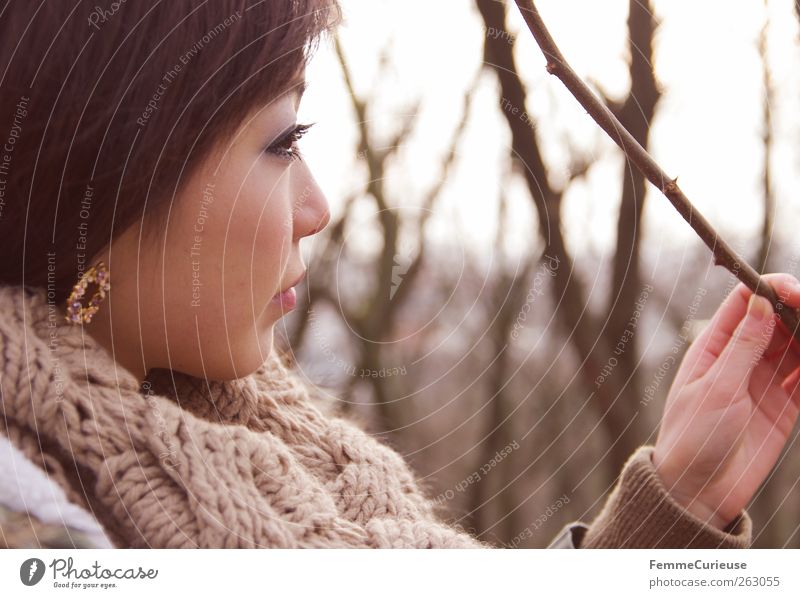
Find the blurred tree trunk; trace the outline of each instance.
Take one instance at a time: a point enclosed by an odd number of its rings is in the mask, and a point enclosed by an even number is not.
[[[755,263],[759,273],[766,273],[771,271],[770,264],[770,248],[773,241],[775,201],[772,186],[771,160],[773,143],[772,136],[772,122],[771,107],[774,100],[771,74],[768,59],[768,52],[767,45],[768,41],[769,19],[768,8],[766,0],[764,4],[765,22],[760,33],[758,46],[762,69],[763,91],[762,109],[763,119],[763,131],[762,135],[764,151],[763,176],[762,178],[764,209],[760,249]]]
[[[774,195],[771,183],[771,164],[773,143],[771,106],[773,101],[773,93],[767,46],[768,42],[769,19],[768,2],[764,0],[764,11],[765,21],[760,33],[758,47],[762,70],[763,92],[762,106],[763,131],[762,136],[764,152],[762,183],[764,211],[760,245],[755,263],[759,273],[771,272],[770,263],[774,224]],[[781,476],[776,474],[782,470],[777,468],[770,476],[760,489],[753,502],[752,513],[764,521],[773,521],[774,525],[765,525],[758,535],[763,546],[774,547],[785,541],[784,529],[781,525],[785,509],[781,509]]]
[[[318,277],[311,288],[305,314],[295,329],[291,341],[297,347],[307,333],[315,301],[324,300],[334,305],[344,322],[355,331],[355,347],[358,356],[344,394],[351,395],[357,384],[364,383],[371,385],[372,399],[379,418],[377,429],[389,432],[403,428],[409,411],[407,401],[392,400],[392,381],[387,377],[372,374],[397,365],[384,362],[384,345],[394,337],[401,308],[414,292],[415,282],[423,268],[426,249],[424,230],[446,183],[465,130],[472,97],[478,81],[477,76],[464,95],[462,108],[464,116],[452,134],[448,150],[441,161],[439,178],[419,198],[419,215],[414,222],[409,210],[398,210],[386,186],[388,165],[393,161],[415,126],[419,107],[415,106],[404,116],[398,131],[387,139],[377,139],[368,112],[373,98],[360,96],[355,90],[351,71],[338,35],[334,35],[334,45],[349,95],[358,131],[358,157],[364,162],[367,171],[363,189],[348,200],[345,211],[338,220],[330,224],[323,244],[324,248],[314,263],[321,272],[334,272],[333,256],[342,256],[345,240],[344,229],[356,196],[367,197],[374,205],[375,220],[381,233],[382,245],[375,259],[364,267],[364,276],[375,282],[371,292],[364,298],[332,298],[331,291],[335,286],[330,278]],[[379,75],[373,84],[377,89],[381,75],[388,70],[388,43],[379,60]],[[401,250],[401,230],[413,238],[412,256]],[[406,199],[402,202],[407,209],[410,202]]]
[[[606,335],[612,347],[624,341],[624,350],[615,353],[618,363],[607,382],[620,399],[619,409],[625,413],[623,419],[628,420],[635,414],[642,391],[641,375],[637,367],[639,356],[638,334],[630,325],[638,319],[635,315],[643,286],[640,267],[642,220],[646,196],[646,180],[636,167],[626,159],[622,174],[622,193],[617,224],[617,240],[613,268],[613,278],[608,300],[608,326]],[[653,53],[653,38],[656,25],[649,1],[630,0],[628,23],[631,86],[628,96],[616,112],[620,121],[644,148],[648,148],[650,128],[660,96],[652,65]]]
[[[562,233],[561,204],[565,189],[556,189],[551,185],[531,117],[524,118],[527,94],[515,63],[513,37],[507,31],[505,5],[494,0],[475,0],[486,30],[504,34],[485,35],[484,61],[497,75],[501,88],[500,108],[512,133],[512,153],[522,161],[522,170],[538,216],[541,236],[545,244],[545,253],[559,261],[552,287],[556,322],[575,349],[581,363],[580,373],[584,386],[594,391],[593,401],[610,443],[608,465],[615,474],[642,439],[631,422],[635,419],[641,390],[636,371],[638,353],[629,338],[613,372],[603,376],[601,385],[596,383],[628,326],[641,290],[639,269],[640,224],[644,198],[644,179],[635,169],[627,168],[623,174],[623,194],[618,223],[618,240],[607,316],[599,319],[589,311],[583,286],[575,275],[573,259],[569,253]],[[638,140],[646,147],[650,125],[659,94],[652,70],[652,40],[656,25],[648,1],[631,0],[628,23],[631,55],[630,70],[632,85],[628,97],[617,110]]]
[[[513,273],[501,262],[500,273],[493,285],[489,300],[489,312],[494,314],[488,330],[487,337],[492,346],[492,352],[496,358],[489,372],[486,394],[488,408],[483,416],[483,433],[478,441],[480,448],[478,466],[491,462],[495,455],[516,441],[513,423],[513,416],[519,405],[518,399],[506,389],[511,382],[510,376],[511,372],[508,349],[514,324],[527,299],[528,287],[533,269],[542,258],[537,258],[533,246],[524,265]],[[492,477],[483,479],[472,488],[469,497],[467,520],[471,528],[482,532],[492,528],[495,539],[501,543],[509,542],[521,527],[517,521],[520,512],[516,508],[510,483],[515,476],[511,464],[518,460],[511,456],[502,461],[492,469]],[[503,227],[508,198],[502,193],[498,203],[498,226],[495,246],[500,250]],[[499,513],[503,521],[496,527],[492,512]]]

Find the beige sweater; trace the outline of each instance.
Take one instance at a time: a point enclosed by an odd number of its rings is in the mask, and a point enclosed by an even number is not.
[[[81,328],[63,324],[61,305],[48,305],[44,292],[0,286],[0,406],[5,428],[0,430],[15,447],[62,488],[69,501],[91,513],[116,547],[489,547],[460,529],[441,520],[402,457],[345,419],[322,413],[309,389],[274,355],[253,375],[233,381],[211,382],[166,370],[153,371],[142,386]],[[745,512],[726,533],[703,524],[670,500],[653,469],[648,446],[634,453],[604,509],[590,527],[571,525],[556,545],[586,547],[747,547],[751,536],[751,521]]]

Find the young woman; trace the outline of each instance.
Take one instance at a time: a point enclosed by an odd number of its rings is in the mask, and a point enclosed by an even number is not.
[[[0,16],[0,248],[0,391],[2,399],[0,537],[9,545],[80,545],[128,547],[480,547],[484,543],[439,519],[402,457],[344,419],[323,414],[313,395],[273,351],[273,326],[294,303],[294,289],[305,273],[299,241],[322,230],[329,219],[328,204],[295,144],[307,126],[295,123],[307,62],[320,36],[341,21],[339,7],[328,0],[113,3],[103,8],[92,3],[12,3]],[[583,547],[746,547],[751,539],[751,523],[745,507],[776,461],[798,415],[797,370],[800,360],[767,303],[740,286],[726,299],[707,328],[689,350],[672,387],[658,441],[632,455],[602,513],[591,525],[570,525],[552,545]],[[790,275],[775,274],[768,279],[789,305],[800,306],[800,284]],[[55,524],[62,533],[43,532]]]

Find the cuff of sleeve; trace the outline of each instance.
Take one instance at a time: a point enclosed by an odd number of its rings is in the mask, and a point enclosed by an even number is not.
[[[723,531],[704,522],[686,510],[670,496],[657,473],[652,461],[653,446],[643,446],[635,451],[623,468],[618,484],[612,492],[599,516],[592,522],[583,539],[580,548],[749,548],[752,535],[752,522],[745,510]]]

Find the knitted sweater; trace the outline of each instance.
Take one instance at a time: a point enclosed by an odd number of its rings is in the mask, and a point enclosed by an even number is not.
[[[115,547],[490,547],[462,530],[441,520],[402,457],[346,419],[327,415],[317,406],[312,392],[275,354],[253,375],[225,382],[207,381],[168,370],[153,370],[142,385],[80,327],[64,324],[60,305],[49,305],[44,291],[0,286],[0,413],[5,424],[0,433],[62,489],[69,501],[93,515]],[[600,516],[588,527],[578,524],[568,528],[566,545],[589,547],[746,547],[750,540],[750,519],[744,512],[726,533],[703,524],[672,501],[653,470],[649,446],[634,453]]]

